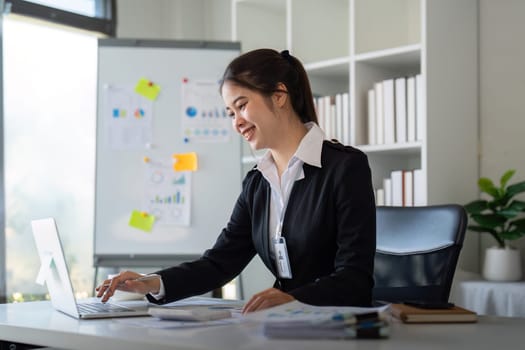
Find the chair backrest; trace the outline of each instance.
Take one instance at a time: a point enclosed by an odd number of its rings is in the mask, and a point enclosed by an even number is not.
[[[375,286],[373,290],[373,297],[375,301],[400,302],[409,300],[432,301],[448,301],[453,278],[459,255],[463,242],[467,224],[467,215],[463,207],[458,204],[419,207],[377,207],[377,243],[374,272]]]

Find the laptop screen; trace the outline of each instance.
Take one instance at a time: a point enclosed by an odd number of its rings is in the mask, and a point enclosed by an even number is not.
[[[56,224],[54,218],[47,218],[31,221],[32,229],[35,242],[41,262],[41,267],[38,278],[41,282],[45,281],[49,292],[52,304],[56,309],[74,317],[78,317],[78,312],[75,298],[66,262]]]

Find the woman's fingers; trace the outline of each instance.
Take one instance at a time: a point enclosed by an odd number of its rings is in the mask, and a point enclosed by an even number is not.
[[[110,297],[114,294],[115,290],[119,289],[123,290],[130,291],[129,286],[126,286],[126,281],[133,280],[143,275],[130,271],[124,271],[110,279],[106,279],[103,283],[96,288],[97,292],[97,297],[102,297],[101,301],[104,303],[108,301]]]
[[[274,288],[270,288],[254,295],[245,305],[243,309],[243,313],[247,313],[264,309],[274,306],[283,304],[295,300],[295,298],[289,294],[283,292],[279,290]]]

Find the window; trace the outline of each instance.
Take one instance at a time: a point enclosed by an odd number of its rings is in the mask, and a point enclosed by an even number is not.
[[[93,270],[89,262],[92,258],[95,146],[97,54],[97,41],[95,36],[41,25],[4,17],[3,24],[4,163],[5,191],[6,294],[9,302],[41,298],[47,290],[35,283],[40,263],[33,239],[30,224],[30,219],[54,216],[58,223],[75,290],[81,297],[90,294],[93,281]]]
[[[6,11],[22,15],[46,20],[65,25],[102,33],[111,36],[115,36],[116,20],[116,0],[31,0],[27,1],[23,0],[6,0]]]

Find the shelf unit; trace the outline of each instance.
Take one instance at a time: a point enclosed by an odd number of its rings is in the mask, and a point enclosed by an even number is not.
[[[260,47],[271,47],[279,50],[288,49],[303,62],[310,78],[314,94],[322,96],[349,92],[350,144],[364,151],[368,155],[372,171],[374,188],[382,187],[382,180],[394,170],[419,168],[423,170],[426,204],[464,203],[478,195],[474,180],[478,177],[477,24],[477,0],[330,0],[232,0],[232,25],[233,39],[240,40],[243,52]],[[367,92],[376,82],[403,76],[412,76],[417,74],[422,76],[424,100],[423,135],[419,141],[384,145],[367,145]],[[253,161],[249,149],[245,149],[244,165],[251,167]]]

